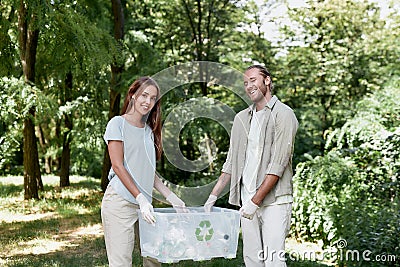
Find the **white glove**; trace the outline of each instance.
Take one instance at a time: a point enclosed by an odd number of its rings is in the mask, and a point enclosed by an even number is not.
[[[212,208],[214,205],[217,199],[217,196],[212,194],[210,194],[209,197],[204,205],[204,209],[207,213],[211,212]]]
[[[245,205],[240,208],[239,211],[242,216],[243,217],[247,219],[252,220],[254,215],[256,211],[259,207],[251,200],[250,200],[246,202]]]
[[[173,207],[176,211],[178,213],[189,213],[189,211],[186,207],[184,202],[178,197],[177,197],[175,193],[171,192],[166,199]]]
[[[153,211],[154,213],[153,207],[149,202],[145,196],[141,193],[137,195],[136,199],[139,204],[141,213],[144,220],[149,223],[152,224],[156,223],[154,222],[156,221],[154,216],[153,215]]]

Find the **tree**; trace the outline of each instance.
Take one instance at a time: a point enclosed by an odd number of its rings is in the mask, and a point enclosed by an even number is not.
[[[18,15],[18,20],[20,57],[26,83],[35,83],[35,74],[36,54],[39,36],[39,26],[41,15],[39,11],[41,10],[39,3],[34,1],[28,3],[23,0],[21,0],[19,4]],[[23,140],[24,160],[23,158],[24,168],[24,198],[29,199],[34,198],[39,199],[38,190],[43,188],[39,163],[37,140],[35,133],[35,108],[34,106],[29,109],[29,115],[24,119]]]
[[[43,29],[38,62],[38,79],[37,83],[53,101],[54,108],[42,117],[39,121],[42,137],[42,155],[46,163],[52,161],[49,171],[59,171],[61,187],[69,185],[69,177],[71,169],[75,172],[83,172],[94,176],[101,171],[92,170],[88,171],[88,167],[98,169],[99,163],[92,163],[99,158],[96,148],[100,145],[96,141],[100,134],[97,125],[103,125],[106,118],[102,119],[103,108],[107,102],[104,101],[105,93],[108,83],[107,68],[117,54],[116,44],[109,34],[108,28],[104,26],[107,16],[98,16],[98,14],[106,14],[107,5],[101,5],[88,1],[87,3],[65,2],[52,5],[46,21],[46,25]],[[96,108],[91,107],[96,102]]]
[[[120,110],[121,90],[122,85],[121,80],[121,75],[124,69],[124,64],[119,58],[115,58],[111,66],[111,77],[109,97],[109,105],[108,120],[115,116],[119,114]],[[119,46],[119,47],[122,52],[124,37],[124,28],[125,24],[124,15],[124,11],[123,6],[121,0],[112,0],[112,8],[114,31],[114,37]],[[109,181],[108,179],[108,175],[111,165],[110,157],[108,151],[108,147],[106,146],[103,159],[102,171],[101,180],[101,186],[103,191],[105,191]]]
[[[307,7],[293,9],[288,12],[296,27],[292,28],[284,28],[288,43],[286,56],[281,59],[280,69],[278,73],[281,87],[285,88],[283,97],[297,112],[301,120],[301,127],[299,131],[298,139],[297,154],[301,155],[307,153],[311,155],[323,154],[324,150],[326,137],[333,128],[341,126],[348,117],[352,116],[355,103],[367,93],[377,89],[384,80],[376,68],[370,67],[376,64],[380,64],[380,53],[371,47],[371,39],[378,41],[379,37],[374,34],[384,27],[385,21],[379,18],[379,8],[372,4],[366,2],[329,0],[330,1],[310,1]]]
[[[193,61],[206,61],[219,62],[224,56],[224,51],[229,49],[225,43],[235,30],[241,10],[237,1],[217,0],[198,1],[176,0],[153,3],[143,7],[143,13],[137,17],[148,17],[141,28],[158,53],[165,67]],[[207,67],[207,64],[199,64],[194,75],[198,78],[195,83],[183,85],[163,96],[163,113],[165,117],[178,105],[191,98],[202,97],[211,97],[219,94],[222,89],[217,86],[213,87],[208,84],[213,74]],[[218,134],[221,130],[216,123],[208,123],[204,120],[198,120],[192,124],[188,124],[180,134],[180,139],[182,152],[188,159],[193,160],[199,157],[200,150],[197,146],[201,140],[206,142],[205,146],[210,150],[206,154],[212,153],[210,139],[214,136],[226,136],[222,134]],[[161,170],[169,176],[184,177],[182,180],[188,181],[194,175],[184,171],[170,170],[175,174],[170,174],[167,169],[171,168],[164,156],[159,166]],[[190,130],[191,126],[203,129],[198,131]]]
[[[65,130],[62,139],[63,139],[62,144],[62,153],[60,161],[60,187],[70,186],[70,183],[69,179],[70,169],[71,148],[70,146],[72,139],[72,134],[71,132],[73,128],[73,118],[71,114],[66,113],[64,116],[64,122]],[[65,80],[65,94],[62,100],[63,105],[64,104],[73,100],[72,98],[73,82],[73,76],[72,72],[67,72]]]

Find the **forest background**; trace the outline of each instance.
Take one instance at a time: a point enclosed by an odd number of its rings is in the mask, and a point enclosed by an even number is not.
[[[400,255],[400,107],[400,11],[398,2],[389,2],[384,17],[377,3],[365,1],[312,0],[292,9],[286,1],[178,0],[144,1],[116,0],[108,1],[2,0],[0,10],[0,89],[0,175],[24,175],[23,199],[39,199],[44,186],[41,177],[44,173],[60,176],[60,188],[70,186],[70,175],[82,175],[102,180],[100,191],[105,189],[110,162],[102,136],[108,120],[118,114],[128,86],[139,76],[156,74],[165,69],[189,62],[211,62],[223,64],[240,72],[253,63],[264,63],[271,71],[277,97],[294,109],[300,125],[295,144],[294,167],[295,202],[293,213],[291,236],[300,240],[321,241],[327,246],[343,239],[347,241],[347,249],[370,250],[375,254]],[[229,134],[218,122],[199,116],[189,121],[179,132],[179,149],[188,160],[195,160],[205,153],[212,159],[204,170],[193,172],[176,168],[164,155],[157,166],[157,171],[178,188],[202,186],[213,182],[219,174],[229,146]],[[201,69],[205,76],[204,81],[181,85],[162,96],[163,121],[177,107],[185,107],[184,102],[197,98],[212,99],[228,105],[237,113],[248,105],[225,87],[211,82],[213,74]],[[280,15],[274,13],[279,5],[289,6],[287,13],[290,23],[278,23]],[[268,37],[273,34],[266,20],[279,26],[280,33],[273,42]],[[226,195],[217,205],[227,206]]]

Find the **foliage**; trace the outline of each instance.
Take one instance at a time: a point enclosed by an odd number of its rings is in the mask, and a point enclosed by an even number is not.
[[[14,4],[15,0],[7,0],[2,2],[0,9],[0,63],[0,77],[9,76],[18,76],[22,70],[19,67],[19,57],[17,47],[16,45],[17,41],[16,27],[15,29],[13,22],[16,16]]]
[[[389,25],[379,17],[379,8],[374,4],[364,1],[349,1],[331,0],[329,1],[309,1],[306,7],[289,9],[289,14],[294,23],[292,27],[283,27],[286,38],[281,41],[284,46],[286,42],[287,56],[283,57],[278,74],[280,78],[278,83],[287,89],[282,91],[281,95],[295,110],[301,121],[302,126],[299,130],[296,154],[300,155],[307,154],[314,156],[323,154],[326,138],[330,132],[341,127],[346,120],[353,115],[356,110],[355,104],[368,93],[376,90],[389,79],[393,78],[392,74],[384,75],[381,71],[398,61],[398,48],[393,48],[393,39],[398,39],[398,28],[394,25]],[[376,47],[378,43],[387,53],[382,58],[382,51]],[[301,156],[300,161],[306,159]]]
[[[331,210],[338,210],[346,200],[346,198],[351,197],[354,183],[357,178],[353,176],[355,172],[350,163],[342,158],[336,153],[330,153],[323,157],[319,156],[306,162],[301,163],[297,166],[296,175],[294,179],[294,192],[295,204],[293,208],[294,227],[293,232],[296,237],[314,241],[319,240],[323,240],[325,245],[329,244],[336,236],[336,231],[335,218],[332,217]]]
[[[221,0],[215,1],[186,1],[171,0],[160,2],[158,1],[153,12],[155,16],[153,28],[147,28],[145,31],[154,36],[152,39],[157,50],[162,51],[163,60],[168,66],[174,65],[179,62],[185,62],[195,60],[200,61],[204,60],[213,61],[217,61],[227,47],[224,41],[237,24],[237,19],[240,14],[240,10],[233,1],[225,1]]]
[[[23,119],[30,115],[28,110],[32,107],[35,107],[38,116],[42,116],[50,111],[55,109],[55,105],[54,100],[45,95],[35,86],[25,83],[23,79],[19,79],[12,77],[8,78],[4,76],[0,81],[0,86],[4,93],[0,97],[0,116],[2,123],[0,129],[1,136],[0,141],[0,149],[1,155],[0,162],[0,166],[3,173],[20,173],[21,169],[17,166],[21,163],[16,160],[20,157],[14,157],[18,152],[22,145],[22,123]]]
[[[123,95],[130,84],[139,76],[156,74],[161,70],[182,63],[199,60],[219,62],[240,70],[253,63],[264,63],[272,71],[276,95],[295,110],[300,123],[295,146],[294,165],[298,167],[295,178],[294,237],[313,240],[322,239],[326,245],[345,237],[350,248],[370,249],[376,252],[398,253],[399,235],[398,222],[399,206],[399,98],[400,12],[395,8],[383,19],[377,5],[368,1],[310,0],[301,8],[289,8],[291,26],[282,27],[282,35],[275,46],[268,40],[269,30],[262,27],[265,19],[281,1],[208,1],[168,0],[124,1],[125,33],[123,43],[116,43],[113,37],[111,5],[109,1],[31,1],[40,17],[37,26],[40,31],[35,70],[35,85],[28,85],[18,78],[22,76],[22,63],[18,54],[18,19],[15,0],[3,0],[0,9],[0,120],[0,168],[2,174],[22,173],[22,122],[30,107],[36,106],[35,124],[36,134],[39,139],[39,153],[41,169],[57,174],[64,141],[71,141],[71,172],[99,177],[104,147],[102,137],[108,117],[110,78],[110,64],[119,62],[125,67],[117,90]],[[193,187],[209,183],[218,177],[229,146],[228,133],[219,123],[208,118],[200,117],[189,121],[179,132],[178,141],[179,150],[189,160],[196,160],[205,152],[212,152],[212,164],[197,172],[182,171],[164,157],[158,164],[157,169],[175,184]],[[175,113],[188,114],[193,110],[186,103],[196,98],[222,102],[237,112],[247,105],[226,88],[210,83],[194,83],[181,85],[162,97],[163,122]],[[217,205],[227,205],[226,196]],[[202,112],[212,114],[211,105]],[[212,76],[205,72],[206,79]],[[34,202],[39,208],[41,203]]]
[[[355,116],[347,121],[343,127],[332,133],[326,147],[331,150],[324,156],[312,159],[298,165],[295,182],[296,188],[295,198],[299,199],[294,206],[294,215],[295,227],[293,231],[294,235],[313,240],[322,239],[327,246],[340,238],[345,239],[348,245],[345,249],[363,251],[368,250],[372,251],[373,255],[388,254],[400,255],[400,227],[399,205],[400,195],[400,126],[398,102],[400,98],[398,94],[399,84],[395,78],[395,81],[359,102]]]
[[[41,165],[42,171],[51,172],[58,171],[63,143],[67,140],[75,139],[72,143],[72,169],[98,176],[99,171],[97,167],[100,163],[99,134],[95,131],[105,124],[106,117],[103,112],[106,102],[104,101],[108,87],[107,67],[113,59],[120,57],[113,39],[109,34],[109,30],[98,25],[107,25],[104,21],[108,16],[97,16],[107,10],[107,5],[95,5],[91,1],[78,3],[73,1],[56,2],[44,3],[41,12],[45,15],[37,26],[40,27],[40,38],[36,62],[36,86],[35,94],[31,94],[26,98],[28,105],[21,103],[16,103],[19,108],[23,107],[28,108],[37,104],[31,98],[36,95],[39,102],[48,102],[46,106],[39,106],[34,119],[39,139],[39,155],[41,162],[46,164]],[[2,113],[9,118],[3,120],[2,129],[5,133],[2,146],[10,154],[3,154],[6,160],[15,165],[21,164],[20,158],[13,159],[13,155],[22,153],[18,144],[22,142],[19,132],[21,120],[12,120],[13,106],[10,102],[3,108],[12,111],[10,114]],[[7,8],[10,25],[9,35],[11,40],[15,41],[16,21],[15,9],[11,6]],[[13,143],[13,150],[4,145]],[[91,151],[99,155],[90,157]],[[10,91],[9,97],[13,98],[15,94]],[[95,102],[97,108],[92,108]],[[81,144],[86,144],[83,150]],[[81,130],[86,133],[80,135]],[[14,110],[21,113],[18,108]]]
[[[252,0],[248,1],[242,2],[240,6],[241,10],[238,15],[245,18],[237,21],[237,32],[226,37],[225,43],[229,44],[222,54],[221,62],[228,64],[239,70],[243,70],[252,64],[265,64],[270,72],[273,74],[273,79],[276,78],[276,72],[278,68],[275,56],[279,53],[282,47],[280,46],[273,46],[271,42],[268,38],[270,34],[269,29],[265,29],[264,25],[266,16],[273,12],[273,8],[280,2],[279,0],[269,1],[257,1]]]

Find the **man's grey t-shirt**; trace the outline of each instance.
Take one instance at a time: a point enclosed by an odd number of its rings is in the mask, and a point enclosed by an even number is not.
[[[153,138],[153,134],[151,128],[146,124],[144,128],[140,128],[132,125],[121,116],[116,116],[109,121],[103,138],[107,144],[112,140],[122,141],[124,149],[124,166],[130,174],[141,193],[143,193],[151,204],[152,198],[152,193],[154,184],[155,166],[156,159]],[[133,196],[122,183],[111,167],[109,174],[110,184],[115,191],[125,199],[131,203],[138,204],[136,200]]]

